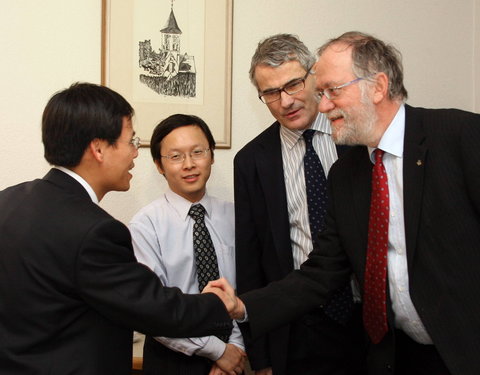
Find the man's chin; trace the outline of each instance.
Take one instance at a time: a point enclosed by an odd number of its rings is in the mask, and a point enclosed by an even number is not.
[[[339,134],[335,132],[333,132],[332,135],[332,139],[336,145],[340,145],[351,146],[358,145],[358,143],[354,140],[349,138],[342,134]]]

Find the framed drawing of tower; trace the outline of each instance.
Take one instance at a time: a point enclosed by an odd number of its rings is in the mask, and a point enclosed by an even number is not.
[[[121,93],[133,106],[136,114],[134,122],[135,130],[142,140],[142,146],[148,146],[153,129],[161,120],[174,113],[185,113],[197,115],[203,118],[211,128],[218,148],[231,148],[231,88],[232,28],[233,0],[102,0],[102,83]]]

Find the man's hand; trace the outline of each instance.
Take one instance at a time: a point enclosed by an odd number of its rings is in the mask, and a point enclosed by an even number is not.
[[[241,374],[244,370],[246,358],[246,354],[243,350],[232,344],[226,344],[226,348],[223,354],[215,363],[216,366],[226,374],[231,375]],[[212,373],[214,370],[214,366],[209,374],[217,374],[215,375],[222,373],[217,371]]]
[[[214,363],[208,375],[228,375]]]
[[[245,308],[243,303],[240,299],[236,297],[234,289],[232,287],[225,278],[220,278],[220,279],[209,282],[203,290],[202,293],[214,293],[221,299],[230,315],[231,318],[237,320],[243,320],[245,313]]]

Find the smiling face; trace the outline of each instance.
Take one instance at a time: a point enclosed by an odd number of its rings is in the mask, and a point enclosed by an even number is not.
[[[305,80],[305,88],[297,93],[290,95],[281,91],[281,96],[279,100],[267,104],[270,111],[278,122],[290,130],[301,130],[309,128],[314,121],[318,113],[314,92],[315,86],[314,76],[309,74]],[[305,70],[298,61],[288,61],[277,67],[262,65],[258,65],[255,69],[255,77],[258,87],[259,93],[282,87],[286,84],[292,81],[303,78],[307,74]]]
[[[199,126],[193,125],[186,125],[172,130],[168,135],[164,137],[160,143],[160,154],[164,156],[176,154],[185,154],[185,160],[178,163],[174,163],[168,158],[161,158],[161,162],[155,162],[160,173],[164,175],[171,190],[191,202],[198,202],[204,196],[206,189],[206,184],[209,178],[213,161],[211,150],[205,153],[203,158],[195,160],[191,158],[190,153],[195,150],[204,150],[209,148],[209,144],[207,138]]]
[[[330,100],[324,95],[318,105],[318,110],[326,114],[331,123],[333,140],[338,144],[359,145],[365,145],[369,143],[375,131],[377,116],[375,106],[371,97],[372,89],[366,81],[361,81],[341,89],[337,98]],[[352,70],[352,64],[351,49],[340,46],[332,45],[323,52],[315,66],[316,76],[316,89],[320,91],[328,88],[339,86],[356,78]]]

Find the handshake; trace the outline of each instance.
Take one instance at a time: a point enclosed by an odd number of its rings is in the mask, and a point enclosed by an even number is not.
[[[211,281],[206,285],[202,292],[203,293],[214,293],[221,299],[225,306],[229,314],[231,319],[236,320],[243,320],[245,317],[245,308],[243,302],[235,295],[235,291],[225,278],[220,278],[220,279]]]

